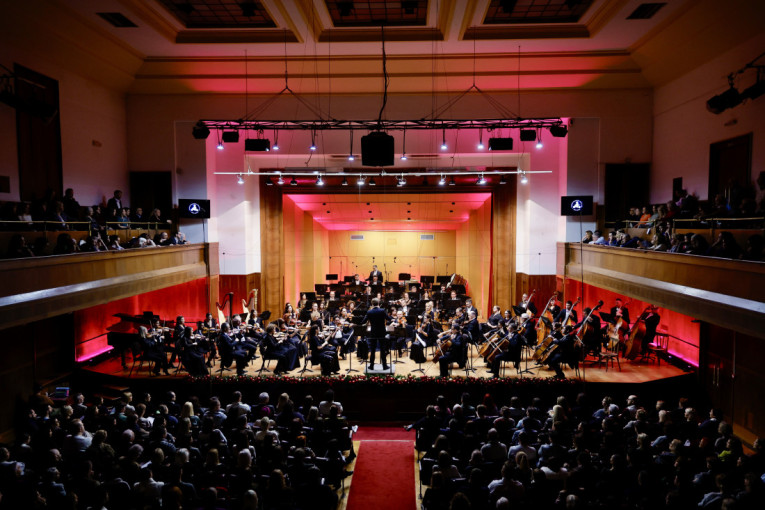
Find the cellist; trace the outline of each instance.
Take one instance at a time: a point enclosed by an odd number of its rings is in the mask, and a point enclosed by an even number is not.
[[[565,375],[560,367],[560,363],[576,363],[579,358],[579,340],[576,336],[576,329],[570,325],[563,328],[563,338],[554,340],[551,344],[556,346],[555,351],[550,356],[547,361],[548,365],[556,372],[556,378],[565,379]]]
[[[520,367],[522,349],[524,340],[517,332],[518,328],[515,323],[510,323],[508,327],[508,334],[504,339],[500,340],[498,349],[501,351],[494,356],[490,370],[493,374],[493,378],[498,378],[500,371],[500,362],[504,360],[513,362],[516,370]]]
[[[591,314],[592,309],[588,307],[584,307],[583,313],[585,317],[589,316],[586,321],[587,327],[583,334],[581,339],[583,343],[587,353],[598,353],[600,352],[603,339],[603,335],[601,330],[602,324],[600,318],[594,313]],[[579,330],[584,324],[584,319],[581,323],[577,323],[574,327],[575,330]]]
[[[464,368],[465,363],[464,356],[464,342],[462,334],[460,332],[460,325],[456,320],[451,323],[451,328],[448,340],[444,341],[439,340],[437,343],[439,351],[443,353],[438,359],[441,377],[448,377],[448,370],[451,363],[456,362],[460,368]],[[447,342],[451,344],[448,351],[444,352],[446,348],[444,346]]]

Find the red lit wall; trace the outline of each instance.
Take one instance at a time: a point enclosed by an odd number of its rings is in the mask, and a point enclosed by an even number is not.
[[[666,326],[666,331],[670,336],[668,344],[669,353],[684,360],[697,367],[699,362],[699,323],[692,322],[695,318],[661,307],[658,311],[661,320],[658,331],[663,331]],[[625,303],[631,298],[610,291],[586,284],[582,293],[582,282],[567,278],[565,282],[565,299],[575,301],[577,297],[582,296],[582,304],[576,308],[581,317],[583,307],[594,307],[598,300],[603,300],[604,304],[601,310],[607,312],[614,306],[615,299],[620,296]],[[632,299],[627,306],[630,313],[630,319],[634,322],[650,303],[638,300]]]
[[[164,320],[175,320],[176,315],[184,315],[187,321],[203,319],[207,311],[207,278],[202,278],[190,282],[118,300],[101,305],[76,311],[74,315],[75,361],[82,362],[110,349],[105,335],[108,327],[121,321],[112,315],[119,313],[138,315],[149,310]]]

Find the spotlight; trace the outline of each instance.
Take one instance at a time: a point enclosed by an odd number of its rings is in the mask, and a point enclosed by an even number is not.
[[[397,185],[398,187],[402,187],[406,185],[406,180],[403,174],[402,174],[398,180]]]
[[[447,150],[448,147],[446,142],[445,135],[445,129],[443,129],[442,134],[442,143],[440,147],[441,150]]]
[[[348,183],[346,178],[344,177],[342,182],[341,185],[344,186],[348,186]]]
[[[401,155],[400,160],[405,161],[408,159],[406,154],[405,153]]]
[[[507,184],[506,176],[504,175],[503,174],[499,182],[500,185],[504,185]]]
[[[220,150],[224,150],[224,146],[222,142],[220,140],[217,145],[217,149]]]
[[[298,183],[294,176],[293,176],[290,182],[290,185],[293,186],[297,186],[298,184]]]
[[[284,184],[284,181],[282,176],[280,174],[279,177],[277,181],[277,184],[282,185]]]
[[[536,149],[540,149],[543,148],[543,144],[540,139],[540,141],[537,141],[536,145]]]
[[[278,142],[275,141],[274,145],[270,148],[274,151],[278,151],[279,149]]]
[[[195,139],[205,139],[209,136],[210,132],[209,128],[201,121],[194,126],[192,130],[192,134]]]
[[[519,170],[519,172],[521,175],[520,183],[524,185],[528,183],[528,178],[526,175],[525,171]]]
[[[317,149],[316,145],[312,142],[313,143],[309,146],[309,150],[312,151],[316,151]]]
[[[239,141],[239,132],[237,131],[224,131],[222,134],[222,141],[225,143],[238,143]]]
[[[320,174],[318,177],[317,175],[316,184],[318,186],[323,186],[324,184],[324,182]]]
[[[274,142],[272,147],[270,148],[274,151],[278,151],[279,150],[278,139],[278,131],[276,130],[274,130]]]
[[[535,130],[531,129],[524,129],[520,130],[520,142],[535,141],[536,139],[536,134]]]
[[[482,138],[482,129],[479,129],[479,141],[477,145],[477,149],[479,150],[483,150],[485,147]]]
[[[728,90],[720,94],[709,99],[706,104],[708,111],[715,114],[719,114],[727,109],[737,107],[743,100],[742,96],[732,85]]]
[[[568,130],[567,126],[565,125],[560,125],[558,126],[551,126],[550,129],[550,134],[554,137],[566,137]]]
[[[364,177],[360,175],[358,178],[357,183],[358,186],[363,186],[365,183],[365,179]]]
[[[479,185],[483,185],[487,182],[483,174],[481,174],[477,181],[478,186]]]
[[[370,186],[376,186],[376,180],[375,182],[374,177],[371,177],[369,183]]]
[[[353,154],[349,154],[348,159],[348,161],[354,161],[355,159],[355,158]]]
[[[241,174],[237,176],[237,182],[239,185],[243,185],[245,181],[244,180]]]
[[[269,186],[273,186],[274,184],[271,178],[270,177],[266,179],[266,185]]]
[[[442,186],[446,184],[446,179],[444,175],[441,175],[440,179],[438,183],[441,187]]]
[[[456,184],[454,177],[451,177],[451,178],[449,182],[449,186],[455,186]]]
[[[311,134],[311,145],[309,146],[309,150],[312,151],[316,151],[317,149],[315,142],[315,133],[312,129]]]

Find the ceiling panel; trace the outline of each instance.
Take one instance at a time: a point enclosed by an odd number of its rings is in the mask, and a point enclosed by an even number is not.
[[[593,0],[491,0],[484,20],[485,24],[534,24],[577,23],[593,3]]]
[[[326,6],[335,27],[376,27],[383,26],[387,27],[404,26],[425,26],[427,19],[428,0],[409,0],[399,1],[381,0],[375,1],[325,0]]]
[[[187,28],[273,28],[277,26],[261,2],[254,0],[156,0],[162,5],[180,21]]]

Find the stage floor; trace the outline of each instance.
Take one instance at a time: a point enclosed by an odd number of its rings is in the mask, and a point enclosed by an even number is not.
[[[661,380],[686,374],[683,370],[665,361],[659,365],[655,362],[642,362],[619,359],[619,366],[607,367],[590,363],[589,357],[587,362],[581,365],[578,376],[569,368],[564,369],[565,376],[570,379],[577,379],[595,383],[617,383],[634,384]],[[148,371],[148,363],[139,369],[137,364],[131,376],[130,371],[131,361],[128,355],[128,369],[123,369],[118,355],[97,363],[83,366],[84,370],[122,378],[157,379],[172,379],[187,375],[185,371],[175,374],[175,369],[170,369],[170,376],[163,375],[155,376]],[[414,371],[420,368],[405,354],[395,363],[391,364],[393,368],[392,376],[437,377],[439,373],[438,363],[429,362],[422,364],[422,372]],[[531,359],[525,360],[525,356],[520,368],[529,372],[519,374],[507,363],[503,377],[516,379],[522,377],[548,378],[554,376],[554,371],[546,366],[541,366]],[[472,357],[475,371],[469,373],[469,377],[484,378],[492,377],[482,359],[476,355]],[[289,372],[290,377],[312,378],[320,375],[320,369],[318,365],[312,367],[309,362],[309,370],[301,374],[302,367]],[[364,375],[366,365],[354,356],[351,367],[358,372],[351,372],[350,375]],[[246,370],[247,376],[256,376],[263,360],[259,358],[249,364]],[[466,378],[466,371],[453,365],[452,378]],[[340,361],[341,371],[335,376],[342,377],[348,374],[349,360]],[[237,373],[233,369],[222,372],[222,376],[231,376]],[[212,371],[213,375],[218,375],[219,366],[216,362]],[[276,361],[268,361],[266,367],[275,368]],[[368,375],[386,375],[380,369]],[[273,376],[272,371],[263,371],[262,376]]]

